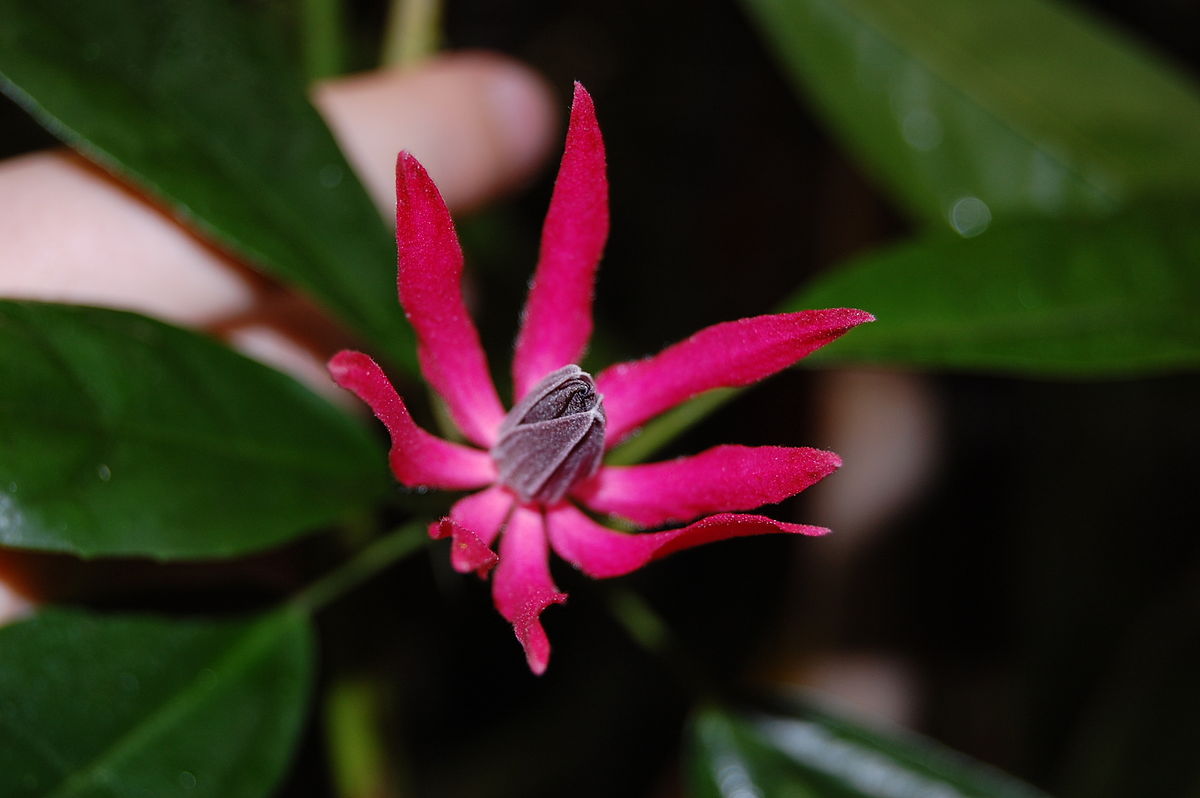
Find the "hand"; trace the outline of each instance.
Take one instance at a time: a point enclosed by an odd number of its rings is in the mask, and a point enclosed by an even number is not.
[[[210,247],[141,195],[73,153],[57,149],[0,162],[0,296],[117,307],[216,332],[247,353],[291,373],[319,389],[334,390],[324,371],[324,360],[341,342],[342,333],[297,295]],[[548,87],[529,69],[500,57],[478,53],[438,57],[412,70],[371,72],[318,85],[312,96],[372,197],[389,218],[394,206],[394,161],[399,149],[411,150],[433,175],[452,210],[468,209],[521,182],[542,164],[556,137],[559,117]]]
[[[249,354],[292,373],[319,390],[337,391],[323,369],[325,360],[341,342],[342,333],[299,296],[210,247],[137,192],[71,152],[58,150],[25,155],[0,164],[0,296],[117,307],[216,332]],[[526,67],[493,55],[467,54],[440,57],[408,71],[380,71],[328,82],[315,87],[313,97],[372,197],[389,218],[394,206],[394,162],[399,149],[411,150],[433,175],[452,210],[469,209],[520,183],[540,166],[556,139],[561,116],[546,85]],[[0,561],[0,624],[27,611],[29,604],[5,582],[43,582],[34,564],[44,559],[10,552]]]

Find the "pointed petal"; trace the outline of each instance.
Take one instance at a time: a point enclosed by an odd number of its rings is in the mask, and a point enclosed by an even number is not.
[[[410,487],[433,487],[447,489],[468,489],[480,487],[496,480],[495,465],[487,452],[442,440],[419,428],[412,419],[403,401],[378,364],[365,354],[348,350],[340,352],[330,360],[328,367],[335,383],[350,391],[367,404],[388,429],[392,443],[389,459],[393,473],[399,482]]]
[[[608,188],[605,170],[605,149],[591,97],[580,84],[576,83],[565,149],[543,229],[540,258],[525,309],[515,349],[513,369],[515,399],[519,401],[541,378],[559,367],[578,362],[592,331],[592,304],[595,274],[609,230]]]
[[[451,556],[452,566],[460,573],[476,572],[483,578],[499,559],[490,547],[513,506],[514,496],[502,487],[497,485],[465,497],[452,506],[449,516],[431,525],[429,531],[432,538],[452,537]]]
[[[500,543],[500,560],[493,577],[493,599],[498,611],[513,625],[514,631],[525,651],[530,670],[540,675],[548,664],[550,645],[539,616],[549,605],[564,602],[567,596],[556,588],[552,581],[548,565],[548,552],[543,519],[536,511],[518,506],[513,512]]]
[[[611,447],[645,421],[698,394],[716,388],[748,385],[779,371],[839,337],[853,327],[875,319],[870,314],[854,309],[829,309],[760,316],[711,326],[649,358],[613,365],[596,378],[597,389],[602,394],[608,416],[607,445]]]
[[[401,152],[396,165],[397,199],[398,288],[400,300],[417,335],[419,360],[426,379],[446,402],[451,416],[466,438],[481,446],[490,447],[504,413],[490,375],[476,329],[464,305],[461,290],[463,258],[451,217],[439,192],[423,168],[408,152]]]
[[[839,468],[842,462],[836,454],[810,448],[722,445],[693,456],[665,462],[626,467],[606,466],[573,493],[592,510],[621,516],[644,526],[656,526],[673,521],[683,521],[711,513],[746,510],[781,501],[800,492]]]
[[[630,534],[616,531],[598,524],[570,504],[561,504],[547,513],[547,527],[551,544],[559,555],[593,578],[606,578],[620,576],[631,572],[654,560],[683,549],[730,538],[780,532],[807,535],[823,535],[829,532],[826,528],[781,522],[757,515],[721,514],[708,517],[683,528],[654,533]]]

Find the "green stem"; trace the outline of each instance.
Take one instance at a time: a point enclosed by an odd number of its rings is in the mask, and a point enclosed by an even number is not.
[[[302,0],[300,11],[304,67],[309,82],[338,75],[345,71],[345,35],[343,13],[340,0]]]
[[[651,606],[637,593],[627,588],[612,588],[608,594],[610,612],[631,638],[645,650],[659,659],[675,674],[676,683],[685,686],[693,695],[705,700],[713,700],[720,695],[720,690],[712,678],[688,656],[665,622]]]
[[[336,794],[342,798],[388,798],[401,795],[396,754],[384,741],[382,731],[385,725],[384,708],[388,704],[385,684],[370,678],[344,676],[334,682],[326,697],[325,712],[329,759],[336,787]]]
[[[628,465],[642,462],[696,423],[735,397],[744,389],[732,388],[722,388],[707,392],[664,414],[644,426],[640,433],[614,449],[605,462],[609,465]]]
[[[428,540],[423,523],[413,523],[404,526],[369,545],[348,561],[308,586],[291,599],[290,606],[307,614],[315,612],[372,577],[394,563],[416,551]]]
[[[440,0],[392,0],[390,7],[381,61],[385,65],[407,66],[422,60],[436,53],[440,46],[442,9]]]

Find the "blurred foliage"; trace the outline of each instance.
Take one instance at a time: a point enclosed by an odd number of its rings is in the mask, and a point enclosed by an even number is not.
[[[1143,196],[1200,189],[1200,160],[1194,131],[1200,127],[1200,101],[1191,85],[1155,54],[1066,4],[1036,0],[968,3],[945,0],[743,0],[782,60],[847,146],[882,179],[892,196],[916,217],[970,236],[983,231],[992,217],[1004,221],[1014,215],[1105,210]]]
[[[786,310],[843,305],[868,308],[884,323],[871,325],[811,358],[809,365],[827,362],[873,364],[1055,376],[1133,376],[1194,368],[1200,365],[1200,318],[1195,311],[1200,295],[1200,232],[1195,225],[1200,205],[1193,201],[1139,207],[1101,220],[1072,221],[1041,219],[1003,222],[979,237],[966,240],[933,234],[861,257],[819,279],[784,304]]]
[[[810,700],[791,699],[773,711],[735,712],[705,707],[692,719],[690,768],[692,798],[933,798],[1047,798],[1041,793],[979,763],[905,732],[876,730]]]
[[[12,798],[118,795],[209,796],[216,798],[252,798],[268,794],[286,765],[302,721],[312,674],[310,630],[301,616],[283,611],[244,621],[205,621],[145,616],[99,616],[77,611],[47,610],[34,619],[0,629],[0,711],[0,791]]]

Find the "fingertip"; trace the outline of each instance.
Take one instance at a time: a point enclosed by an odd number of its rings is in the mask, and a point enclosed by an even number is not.
[[[315,100],[376,203],[389,215],[394,195],[394,167],[398,152],[405,149],[425,166],[451,207],[460,210],[475,206],[522,182],[544,163],[559,130],[555,98],[546,82],[528,67],[499,55],[477,52],[442,55],[414,68],[373,72],[323,83],[315,89]]]

